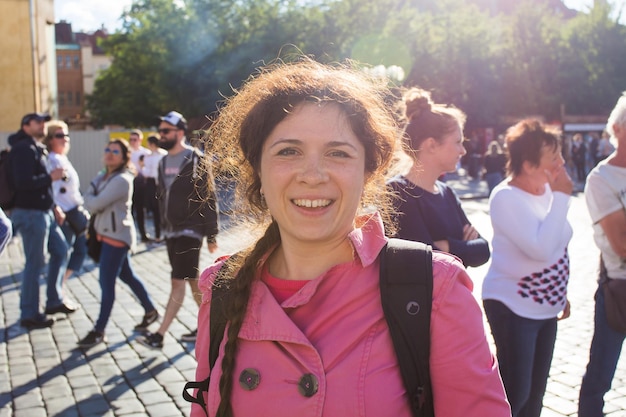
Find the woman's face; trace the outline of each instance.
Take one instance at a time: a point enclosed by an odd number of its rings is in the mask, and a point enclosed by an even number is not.
[[[560,147],[558,146],[553,147],[544,144],[542,147],[541,156],[538,166],[533,170],[538,179],[540,179],[544,182],[548,182],[548,178],[546,171],[555,176],[558,172],[563,167],[565,162],[562,156]]]
[[[68,154],[70,147],[70,138],[67,131],[62,128],[57,128],[52,135],[50,142],[50,148],[54,153],[61,154]]]
[[[456,127],[455,131],[443,137],[438,146],[437,153],[437,157],[440,163],[441,171],[444,172],[451,172],[455,171],[462,156],[466,154],[466,150],[463,144],[463,134],[460,126]]]
[[[104,158],[104,163],[108,171],[113,171],[121,167],[124,163],[123,151],[121,146],[117,143],[109,143],[105,149]]]
[[[290,240],[298,242],[325,242],[343,238],[352,230],[354,219],[360,203],[365,181],[365,149],[352,130],[340,108],[333,104],[322,105],[305,103],[296,107],[293,112],[275,127],[263,145],[260,169],[261,189],[270,212],[279,227],[283,242]]]

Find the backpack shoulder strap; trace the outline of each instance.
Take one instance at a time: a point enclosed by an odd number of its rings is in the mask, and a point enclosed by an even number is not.
[[[409,396],[413,413],[415,417],[434,416],[434,410],[429,366],[430,350],[430,321],[432,302],[433,281],[432,272],[432,254],[430,246],[421,243],[397,239],[390,239],[380,256],[380,286],[383,311],[390,331],[405,387]]]
[[[226,310],[231,294],[226,283],[227,279],[223,275],[227,269],[223,264],[212,286],[212,294],[210,310],[210,334],[209,359],[209,367],[212,371],[219,354],[219,348],[224,336],[227,322]],[[203,380],[187,382],[184,387],[183,392],[183,398],[189,402],[199,404],[208,416],[208,413],[204,399],[204,393],[208,391],[210,375]],[[195,397],[188,392],[189,389],[197,389]]]

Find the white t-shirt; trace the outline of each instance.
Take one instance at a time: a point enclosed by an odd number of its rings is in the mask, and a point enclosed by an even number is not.
[[[556,317],[563,309],[567,300],[567,286],[569,278],[569,260],[567,247],[573,233],[572,228],[567,219],[570,196],[560,192],[553,192],[546,183],[544,195],[534,195],[512,186],[505,180],[496,187],[492,193],[489,201],[491,222],[493,227],[492,254],[491,264],[483,283],[482,298],[500,301],[519,316],[532,319],[546,319]]]
[[[48,158],[48,164],[50,171],[60,167],[64,169],[67,177],[66,182],[62,179],[58,180],[52,182],[53,194],[54,202],[65,212],[83,204],[83,198],[80,192],[80,183],[78,174],[69,160],[66,155],[59,154],[54,152],[50,152]]]
[[[611,246],[605,233],[599,223],[606,216],[620,210],[626,210],[626,168],[610,165],[604,159],[589,173],[585,188],[585,195],[589,212],[593,223],[594,237],[595,242],[601,252],[608,276],[615,279],[626,279],[626,259],[618,256]]]
[[[144,157],[144,166],[141,172],[144,177],[158,179],[158,170],[159,162],[167,153],[164,149],[158,148],[155,151]]]
[[[139,160],[142,155],[145,157],[150,154],[150,150],[144,147],[140,146],[137,150],[133,150],[131,147],[131,154],[130,158],[132,163],[133,163],[135,170],[138,174],[142,172],[142,170],[139,164]]]

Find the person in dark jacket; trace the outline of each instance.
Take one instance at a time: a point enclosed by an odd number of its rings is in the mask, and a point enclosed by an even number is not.
[[[172,268],[171,275],[171,293],[161,325],[155,333],[148,333],[138,338],[139,342],[148,347],[158,349],[162,348],[164,335],[179,311],[185,294],[185,281],[189,282],[195,302],[200,305],[202,300],[198,285],[198,276],[199,256],[203,240],[206,236],[208,249],[211,254],[217,250],[216,236],[218,232],[217,207],[214,194],[208,190],[215,188],[208,183],[212,180],[201,167],[202,153],[197,149],[187,144],[185,134],[187,130],[187,122],[180,113],[173,111],[160,118],[158,131],[160,135],[160,146],[169,152],[159,161],[158,180],[158,191],[162,229],[166,242],[169,260]],[[181,336],[181,340],[187,342],[195,342],[197,329]]]
[[[64,302],[62,291],[63,278],[68,260],[68,245],[59,225],[64,221],[64,213],[54,205],[51,182],[61,179],[66,175],[63,168],[52,169],[48,174],[48,162],[46,148],[39,142],[44,136],[44,122],[50,120],[50,115],[39,113],[29,113],[22,118],[20,130],[8,138],[11,148],[9,160],[11,176],[16,190],[15,203],[11,216],[15,232],[21,234],[25,258],[25,265],[22,278],[20,306],[21,310],[21,325],[29,330],[37,328],[51,327],[55,320],[46,316],[57,313],[72,314],[78,308]],[[47,301],[44,315],[39,311],[39,276],[45,264],[46,252],[50,255],[47,274]]]
[[[487,262],[490,256],[489,244],[478,232],[468,219],[454,190],[439,179],[442,174],[455,171],[460,159],[467,152],[463,146],[463,128],[466,114],[456,108],[434,103],[428,92],[415,87],[406,91],[400,104],[405,118],[404,137],[406,151],[412,164],[401,174],[391,179],[388,184],[397,196],[394,203],[398,226],[396,237],[431,244],[435,249],[450,253],[460,258],[465,266],[477,267]]]

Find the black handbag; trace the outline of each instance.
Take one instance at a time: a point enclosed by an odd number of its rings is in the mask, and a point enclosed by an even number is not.
[[[99,262],[102,246],[102,242],[98,240],[97,235],[95,228],[95,222],[96,216],[94,213],[89,220],[89,225],[87,231],[87,252],[89,256],[93,261],[97,263]]]
[[[89,223],[90,217],[89,212],[82,206],[80,205],[66,212],[65,213],[66,217],[66,221],[73,231],[77,236],[82,234],[86,232]]]

